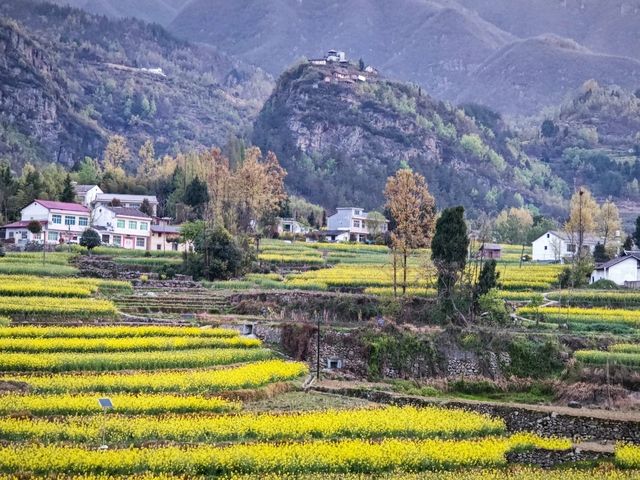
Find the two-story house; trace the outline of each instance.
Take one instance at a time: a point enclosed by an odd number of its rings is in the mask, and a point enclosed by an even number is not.
[[[44,200],[36,200],[21,210],[21,220],[4,226],[6,240],[12,241],[20,246],[32,241],[39,242],[44,241],[48,244],[69,243],[77,243],[80,236],[90,226],[90,211],[81,204]],[[42,232],[38,234],[31,233],[27,227],[31,221],[37,221],[41,224]]]
[[[157,211],[158,201],[156,195],[137,195],[127,194],[105,193],[98,193],[95,197],[93,204],[94,208],[102,206],[110,206],[116,199],[119,203],[119,206],[128,208],[139,209],[145,199],[148,201],[152,209],[152,216],[157,216]]]
[[[124,207],[96,206],[93,212],[93,222],[92,227],[99,232],[103,244],[110,245],[127,249],[148,250],[151,234],[151,217],[134,208]]]
[[[385,233],[388,228],[388,220],[372,220],[363,209],[355,207],[342,207],[337,209],[337,213],[327,218],[327,229],[331,231],[344,231],[349,232],[350,241],[362,242],[371,237],[373,233]]]

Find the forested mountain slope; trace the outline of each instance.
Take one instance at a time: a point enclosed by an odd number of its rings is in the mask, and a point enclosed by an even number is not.
[[[99,155],[108,134],[119,133],[127,137],[135,150],[147,138],[154,138],[158,154],[194,147],[224,144],[229,137],[248,128],[274,84],[269,76],[257,68],[248,66],[208,46],[191,44],[174,38],[160,27],[131,19],[115,20],[88,14],[80,10],[25,0],[8,0],[0,4],[0,16],[8,20],[3,23],[6,36],[24,38],[12,52],[13,63],[0,63],[0,72],[8,89],[1,102],[12,107],[11,116],[3,118],[2,129],[17,129],[11,141],[4,141],[4,155],[16,165],[29,161],[60,161],[69,165],[85,155]],[[38,98],[47,98],[48,92],[56,92],[54,105],[79,127],[55,126],[53,120],[42,117],[50,104]],[[34,61],[33,52],[47,60],[43,62]],[[29,80],[33,77],[40,78],[36,89]],[[27,150],[22,136],[35,145]],[[23,45],[35,45],[33,50],[19,48]],[[20,118],[21,122],[12,125],[12,117]],[[87,128],[91,135],[83,133]]]

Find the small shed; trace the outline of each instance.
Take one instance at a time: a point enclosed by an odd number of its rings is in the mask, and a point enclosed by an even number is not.
[[[493,259],[497,260],[501,258],[501,247],[499,244],[489,243],[483,243],[478,250],[477,257],[485,259]]]

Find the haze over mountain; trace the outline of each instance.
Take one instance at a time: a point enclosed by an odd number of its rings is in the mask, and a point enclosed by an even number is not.
[[[154,138],[158,154],[224,143],[230,136],[239,134],[250,125],[273,87],[272,79],[262,71],[230,57],[209,46],[192,44],[175,38],[161,28],[132,19],[111,20],[103,16],[92,16],[80,10],[23,0],[11,0],[0,4],[2,50],[5,60],[0,65],[0,153],[17,166],[26,161],[58,161],[69,165],[86,155],[99,156],[108,136],[116,133],[127,136],[134,151],[148,138]],[[11,141],[17,135],[21,142]]]

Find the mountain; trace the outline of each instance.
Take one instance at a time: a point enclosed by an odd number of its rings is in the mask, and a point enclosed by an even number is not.
[[[532,129],[523,128],[520,136],[527,154],[540,158],[569,184],[587,184],[596,196],[603,198],[611,196],[619,201],[635,201],[634,211],[637,216],[637,202],[640,197],[640,89],[634,92],[616,86],[600,85],[596,82],[589,81],[551,112]]]
[[[522,153],[498,114],[478,105],[467,105],[463,110],[433,99],[419,87],[387,80],[373,73],[361,72],[356,66],[331,63],[326,66],[317,66],[305,63],[291,69],[281,76],[273,93],[266,103],[254,125],[254,143],[264,149],[273,150],[288,172],[286,180],[290,191],[329,208],[339,205],[356,205],[365,208],[378,208],[384,203],[383,192],[386,178],[406,165],[425,176],[440,208],[461,203],[475,216],[481,211],[494,212],[506,207],[526,203],[537,205],[546,213],[559,213],[563,205],[562,196],[568,191],[566,184],[552,174],[549,168]]]
[[[55,3],[62,6],[70,6],[82,9],[93,14],[105,15],[110,17],[119,18],[131,17],[140,19],[145,21],[162,25],[166,25],[173,19],[188,0],[80,0],[54,0],[49,3]]]
[[[516,36],[523,38],[533,37],[548,33],[573,39],[594,51],[619,56],[629,56],[640,60],[640,36],[637,29],[640,24],[640,3],[635,0],[553,0],[458,0],[458,2],[475,11],[484,19]]]
[[[22,141],[4,141],[5,154],[17,166],[27,161],[58,161],[69,165],[86,155],[99,156],[108,135],[118,133],[127,137],[133,152],[148,138],[153,138],[159,155],[185,149],[224,144],[230,136],[239,134],[249,127],[272,88],[272,79],[260,69],[249,66],[209,46],[192,44],[175,38],[158,26],[131,19],[118,20],[88,14],[80,10],[25,0],[10,0],[0,4],[0,17],[11,21],[3,21],[4,36],[21,40],[6,43],[11,46],[11,62],[0,62],[0,73],[6,93],[1,100],[12,112],[2,117],[2,129],[15,131]],[[57,126],[53,113],[54,109],[67,123]],[[34,145],[26,149],[26,138]]]
[[[468,79],[464,88],[455,99],[459,102],[471,101],[488,105],[500,112],[514,114],[539,112],[545,107],[556,105],[588,79],[593,79],[603,84],[613,84],[628,88],[640,87],[640,61],[626,57],[606,55],[595,53],[573,41],[551,35],[545,35],[539,37],[516,41],[501,49],[486,60]]]
[[[465,101],[481,102],[504,113],[530,115],[563,99],[565,94],[592,78],[605,83],[614,82],[627,86],[638,78],[638,63],[625,55],[638,55],[637,9],[599,6],[586,0],[495,2],[505,6],[505,15],[488,0],[459,2],[452,0],[347,0],[338,3],[319,0],[265,0],[261,2],[214,0],[192,0],[182,8],[168,27],[174,33],[183,38],[215,45],[276,75],[289,65],[303,57],[319,56],[331,48],[343,50],[354,59],[360,58],[377,67],[388,77],[420,84],[436,97],[456,102]],[[601,26],[600,30],[590,28],[591,21]],[[529,14],[537,27],[528,26]],[[587,41],[588,48],[578,43],[580,39]]]

